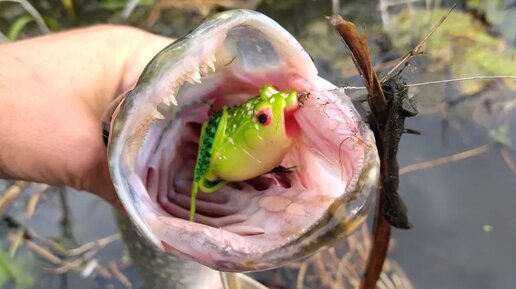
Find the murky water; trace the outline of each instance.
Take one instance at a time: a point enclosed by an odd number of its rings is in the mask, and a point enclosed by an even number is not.
[[[401,184],[402,193],[411,211],[410,215],[415,228],[409,231],[395,231],[394,237],[397,241],[397,246],[392,255],[401,264],[417,288],[511,288],[515,280],[514,273],[516,269],[515,232],[515,215],[512,205],[516,199],[514,187],[516,183],[514,175],[503,162],[499,153],[494,150],[483,155],[451,164],[404,175]],[[481,132],[471,132],[468,144],[458,135],[451,136],[447,145],[440,143],[440,118],[430,116],[411,122],[426,134],[422,137],[406,137],[400,149],[402,163],[407,163],[422,159],[430,159],[488,143],[489,139]],[[511,123],[516,123],[514,116]]]
[[[408,121],[408,127],[422,132],[422,136],[404,135],[401,145],[399,158],[402,166],[452,155],[487,144],[491,145],[488,151],[470,158],[404,174],[401,179],[401,194],[407,204],[413,229],[406,231],[394,230],[395,247],[389,256],[400,264],[416,288],[513,288],[516,281],[516,211],[512,208],[516,202],[516,175],[507,165],[495,140],[506,139],[515,146],[516,114],[510,110],[505,114],[500,113],[500,107],[514,103],[516,82],[498,80],[493,82],[474,81],[417,87],[410,89],[420,103],[421,115]],[[410,83],[479,75],[516,75],[516,64],[514,47],[516,31],[516,1],[463,1],[442,27],[443,32],[431,39],[427,55],[417,59],[404,71]],[[323,16],[331,13],[331,1],[264,1],[257,8],[275,19],[300,39],[317,64],[322,75],[342,86],[361,85],[351,62],[337,38],[325,23]],[[354,23],[367,25],[369,38],[375,63],[387,62],[403,54],[409,47],[413,47],[440,17],[439,11],[424,10],[424,5],[400,5],[391,7],[388,14],[381,14],[375,1],[341,1],[340,13]],[[73,239],[80,244],[117,233],[110,207],[94,196],[68,190],[68,201]],[[33,279],[29,288],[124,288],[120,281],[99,273],[84,279],[78,274],[56,275],[35,270],[35,274],[23,278]],[[37,231],[41,238],[55,238],[64,235],[59,222],[62,212],[57,192],[46,193],[34,217],[28,221],[14,210],[9,212]],[[203,18],[175,10],[162,11],[161,19],[149,29],[173,36],[180,36],[195,26]],[[124,259],[123,244],[116,240],[96,256],[101,264]],[[79,23],[92,23],[100,19],[120,22],[115,10],[104,9],[96,17],[89,7],[81,16]],[[0,31],[5,32],[19,11],[16,7],[0,2]],[[142,24],[149,7],[143,6],[138,8],[130,22]],[[42,265],[22,250],[18,256],[27,260],[24,268],[38,268]],[[141,284],[132,267],[124,271],[138,289]],[[475,7],[474,2],[480,2],[479,11],[484,13],[484,17],[472,17],[473,13],[467,10]],[[41,10],[54,17],[59,14],[42,4]],[[295,288],[295,284],[280,281],[277,288]],[[27,35],[38,33],[35,27],[27,26]],[[349,90],[350,95],[358,95],[364,92]],[[15,288],[13,284],[5,283],[3,288]],[[91,1],[99,5],[111,1]],[[449,103],[448,109],[443,109],[443,103]],[[516,154],[512,151],[512,160],[516,159]]]

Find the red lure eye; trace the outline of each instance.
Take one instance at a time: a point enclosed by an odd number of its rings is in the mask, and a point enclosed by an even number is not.
[[[270,109],[266,109],[268,108],[260,110],[256,115],[256,118],[259,123],[265,126],[269,125],[271,121],[272,118]]]

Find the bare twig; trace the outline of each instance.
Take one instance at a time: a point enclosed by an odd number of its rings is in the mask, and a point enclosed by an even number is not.
[[[32,252],[47,261],[56,266],[51,268],[43,268],[44,271],[56,274],[62,274],[72,270],[84,272],[87,268],[82,269],[83,266],[94,266],[91,264],[95,255],[103,248],[112,242],[120,238],[120,234],[116,234],[87,243],[75,249],[66,251],[59,247],[54,243],[48,240],[44,240],[29,231],[30,229],[12,220],[18,229],[17,234],[11,234],[8,238],[11,243],[11,248],[10,253],[15,251],[22,243]],[[56,250],[67,257],[80,256],[70,261],[61,258],[53,253],[52,250]],[[45,247],[33,241],[33,240],[37,240],[48,243],[50,247]],[[98,265],[91,270],[102,266]]]
[[[332,14],[336,14],[340,13],[340,0],[334,0],[330,1],[332,2]]]
[[[322,259],[322,254],[317,254],[319,255],[314,256],[314,266],[317,271],[318,275],[321,279],[322,284],[327,287],[329,288],[334,282],[328,273],[326,268]]]
[[[382,79],[378,80],[370,57],[365,34],[359,37],[353,24],[344,20],[339,16],[328,17],[330,24],[341,37],[350,52],[356,67],[359,72],[368,91],[368,101],[371,112],[369,116],[369,124],[374,134],[380,159],[380,176],[377,205],[373,228],[373,239],[363,278],[360,284],[360,289],[373,289],[377,286],[388,288],[393,286],[392,282],[385,282],[382,272],[389,246],[391,226],[404,229],[411,228],[407,216],[407,208],[398,194],[399,182],[399,168],[397,160],[397,155],[399,143],[402,134],[405,130],[404,123],[406,117],[416,116],[417,112],[415,105],[408,95],[405,81],[400,75],[400,67],[408,62],[412,57],[421,53],[421,47],[444,21],[455,7],[452,7],[449,11],[420,42],[416,47],[404,55],[398,64],[393,67]]]
[[[96,259],[92,259],[94,260],[89,261],[81,272],[80,274],[82,278],[86,278],[90,276],[97,267],[99,267],[99,261]]]
[[[35,192],[32,192],[31,196],[30,196],[26,206],[26,213],[29,219],[33,216],[38,203],[40,199],[43,194],[49,187],[49,185],[44,184],[40,184],[39,183],[38,188]]]
[[[60,222],[62,234],[63,237],[67,239],[76,244],[77,243],[73,234],[72,226],[69,208],[68,205],[66,188],[64,187],[59,187],[58,190],[58,194],[60,202],[61,210],[61,218]]]
[[[303,262],[300,266],[298,272],[296,284],[296,289],[303,289],[304,287],[304,281],[306,273],[308,266],[308,262]]]
[[[336,281],[333,287],[335,289],[340,289],[341,285],[344,281],[343,280],[345,276],[349,282],[353,283],[353,280],[359,280],[359,275],[357,271],[355,269],[350,263],[351,254],[348,254],[341,258],[341,259],[337,266]],[[353,284],[355,288],[359,283],[360,282],[356,282],[356,284]]]
[[[418,170],[430,168],[452,162],[458,161],[485,153],[488,151],[490,146],[486,144],[473,149],[472,149],[451,155],[431,160],[413,164],[405,166],[400,169],[400,174],[410,173]]]
[[[63,263],[59,266],[52,268],[42,268],[47,272],[57,274],[63,274],[72,270],[74,270],[79,269],[82,263],[82,260],[77,259],[70,262],[63,261]]]
[[[370,240],[371,236],[366,224],[363,224],[339,246],[333,247],[321,252],[305,261],[288,265],[288,267],[297,270],[295,279],[291,282],[286,278],[274,284],[268,283],[271,288],[278,288],[280,287],[301,289],[310,288],[342,289],[343,288],[358,288],[360,283],[370,247]],[[414,289],[400,266],[391,260],[386,260],[382,272],[380,279],[381,284],[377,288],[381,286],[386,289]],[[327,277],[321,277],[321,270],[326,270]],[[286,286],[280,286],[281,282]]]
[[[339,16],[332,16],[327,18],[330,24],[337,32],[341,36],[346,47],[351,53],[352,58],[358,71],[364,79],[364,83],[368,91],[371,109],[376,110],[385,114],[387,107],[387,103],[382,91],[380,82],[372,64],[371,55],[370,57],[365,30],[359,37],[354,24],[345,20]]]
[[[132,285],[128,278],[120,271],[117,265],[114,261],[110,261],[108,265],[108,267],[115,278],[121,282],[119,283],[122,283],[126,289],[132,289]]]
[[[360,285],[360,289],[374,289],[382,271],[383,265],[385,261],[389,245],[389,241],[391,232],[391,226],[387,222],[381,211],[381,201],[379,201],[377,205],[376,217],[372,233],[374,237],[372,245],[362,281]]]
[[[5,212],[10,206],[17,198],[21,192],[22,189],[28,185],[26,182],[21,181],[17,181],[5,191],[5,192],[0,198],[0,215],[3,215]]]
[[[65,253],[65,255],[70,256],[77,256],[86,253],[86,252],[94,249],[98,249],[98,250],[103,248],[114,241],[119,240],[121,235],[117,233],[91,242],[89,242],[78,247],[74,249],[68,250]]]
[[[222,284],[222,288],[225,289],[241,289],[241,283],[239,278],[238,277],[237,273],[229,272],[219,272],[219,274]]]
[[[122,16],[125,18],[129,18],[129,17],[137,6],[141,0],[129,0],[126,5],[122,12]]]
[[[55,273],[60,274],[67,272],[71,270],[78,270],[85,264],[89,263],[90,260],[98,253],[100,249],[98,248],[92,248],[86,252],[78,258],[70,262],[66,262],[61,265],[60,267],[52,268],[47,268],[47,271]]]
[[[21,228],[18,228],[18,229],[15,233],[11,235],[9,239],[11,244],[10,243],[9,254],[10,258],[14,258],[18,249],[23,242],[24,238],[23,239],[25,230]]]
[[[346,21],[339,16],[333,16],[329,18],[330,25],[338,32],[344,42],[346,47],[351,52],[354,63],[363,78],[364,83],[368,90],[368,97],[371,114],[373,118],[370,122],[377,142],[377,146],[380,157],[381,164],[380,173],[380,183],[383,182],[387,174],[387,161],[385,157],[384,139],[382,135],[383,130],[379,127],[384,127],[389,117],[389,112],[390,106],[388,106],[380,83],[373,68],[365,35],[359,36],[355,28],[354,24]],[[382,207],[385,206],[382,189],[377,192],[378,196],[378,200],[373,228],[373,245],[367,263],[363,278],[359,288],[366,289],[371,289],[375,288],[380,276],[387,252],[390,235],[390,226],[387,222],[382,212]]]
[[[55,255],[45,248],[30,240],[25,240],[25,245],[29,250],[38,255],[49,262],[55,265],[61,265],[67,262],[65,262],[65,261]]]
[[[501,154],[503,159],[507,165],[511,170],[515,175],[516,173],[516,164],[512,158],[510,153],[508,149],[504,147],[502,147],[501,150]]]
[[[156,0],[150,10],[148,18],[146,22],[149,27],[155,24],[161,15],[162,11],[170,8],[174,8],[186,10],[191,10],[195,11],[204,16],[208,15],[210,11],[218,7],[231,8],[238,8],[253,9],[256,5],[255,1],[227,0],[204,0],[200,1],[182,0],[169,1],[165,0]]]
[[[393,75],[392,74],[400,67],[400,66],[404,64],[414,56],[420,54],[421,52],[420,50],[423,45],[438,28],[446,19],[455,7],[455,3],[446,14],[440,20],[424,38],[420,41],[418,45],[401,57],[401,58],[398,64],[391,69],[386,75],[381,78],[381,82],[383,82]]]
[[[381,17],[384,30],[388,31],[390,28],[390,15],[388,9],[388,4],[386,0],[379,0],[378,4],[378,8],[380,12]]]
[[[516,109],[516,98],[515,98],[511,101],[509,101],[505,103],[502,107],[500,111],[503,114],[507,114],[513,110],[515,107]]]
[[[49,29],[40,13],[27,1],[25,0],[0,0],[0,2],[13,2],[18,3],[33,17],[37,24],[40,30],[45,34],[46,34],[50,33],[50,29]]]

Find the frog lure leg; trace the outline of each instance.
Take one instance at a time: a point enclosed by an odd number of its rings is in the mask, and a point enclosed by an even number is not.
[[[270,85],[264,85],[257,96],[238,106],[229,107],[225,106],[220,110],[213,113],[210,118],[202,125],[191,193],[190,221],[194,220],[196,204],[196,197],[199,189],[206,193],[214,192],[224,186],[226,182],[234,182],[248,180],[272,171],[279,165],[291,147],[298,128],[292,114],[299,108],[298,95],[296,91],[284,92],[279,91]]]

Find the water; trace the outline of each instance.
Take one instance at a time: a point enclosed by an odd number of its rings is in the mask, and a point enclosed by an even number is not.
[[[405,135],[401,142],[399,159],[402,166],[450,155],[486,144],[493,145],[488,152],[471,158],[405,174],[401,178],[401,195],[407,204],[413,229],[406,231],[394,230],[395,247],[388,256],[397,261],[409,277],[415,288],[488,288],[501,289],[512,288],[516,280],[516,213],[512,205],[516,203],[516,178],[501,156],[500,147],[493,144],[493,132],[508,127],[506,138],[514,143],[516,132],[516,115],[513,111],[505,117],[496,111],[497,105],[514,101],[516,84],[512,81],[499,81],[493,86],[485,86],[484,82],[475,81],[410,89],[419,102],[422,114],[408,121],[407,127],[422,131],[422,136]],[[473,30],[459,30],[458,36],[452,27],[465,22],[465,9],[474,7],[475,1],[459,1],[457,13],[452,15],[443,26],[444,33],[430,40],[431,53],[414,61],[404,74],[412,82],[467,76],[503,74],[516,75],[514,56],[516,1],[482,1],[480,9],[490,25],[483,26],[476,22],[465,24]],[[340,85],[361,85],[352,64],[337,38],[325,23],[323,16],[331,13],[331,1],[263,1],[257,8],[282,24],[299,39],[313,57],[323,76]],[[390,8],[388,31],[383,31],[382,18],[375,1],[345,1],[341,6],[341,14],[357,24],[366,24],[375,64],[394,59],[416,44],[423,34],[439,19],[436,15],[432,22],[419,17],[403,22],[397,22],[421,5],[401,5]],[[110,207],[94,196],[69,190],[68,201],[73,238],[79,245],[117,232]],[[125,288],[118,279],[99,274],[83,279],[76,273],[57,275],[40,272],[31,277],[36,280],[31,288]],[[55,238],[64,235],[59,222],[61,209],[57,191],[46,195],[31,221],[23,219],[23,214],[12,213],[44,237]],[[172,36],[180,36],[198,24],[202,17],[171,9],[162,12],[162,17],[150,30]],[[92,1],[88,3],[76,1],[77,19],[75,25],[82,25],[105,21],[123,22],[116,11],[97,7],[111,1]],[[116,241],[95,256],[103,266],[114,260],[124,263],[125,258],[122,242]],[[61,6],[48,6],[42,0],[36,7],[42,14],[59,20],[64,28],[72,25]],[[22,11],[13,5],[0,3],[0,31],[4,32]],[[149,6],[140,6],[134,13],[128,23],[144,23]],[[434,110],[444,100],[451,101],[465,96],[469,99],[447,110]],[[141,286],[133,267],[124,270],[136,289]],[[275,288],[295,288],[291,278],[284,275]],[[39,31],[31,23],[21,36],[35,35]],[[496,112],[488,114],[486,104],[490,105]],[[41,267],[41,261],[27,266],[33,268]],[[386,35],[392,36],[392,44],[385,40]],[[21,251],[20,256],[35,260]],[[483,48],[491,52],[478,55]],[[432,11],[424,11],[422,15],[431,15]],[[361,91],[349,91],[354,96]],[[266,280],[263,273],[256,276]],[[514,151],[511,158],[516,159]]]
[[[515,233],[514,212],[511,205],[516,199],[514,192],[515,179],[513,173],[507,169],[498,152],[494,150],[483,155],[447,165],[404,175],[401,184],[402,194],[410,210],[410,215],[414,228],[409,231],[395,231],[393,236],[397,241],[397,246],[392,255],[400,263],[412,280],[416,288],[510,288],[515,281],[516,257],[514,246],[516,239]],[[402,163],[412,162],[419,159],[431,159],[490,142],[483,133],[472,133],[469,143],[465,144],[463,139],[457,135],[451,136],[448,145],[441,144],[439,132],[440,118],[429,116],[420,119],[412,125],[425,132],[424,137],[407,137],[403,140],[400,150]]]

